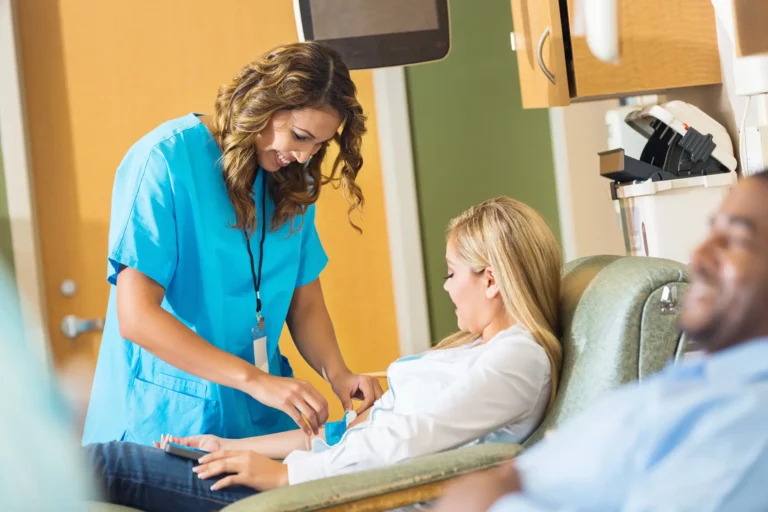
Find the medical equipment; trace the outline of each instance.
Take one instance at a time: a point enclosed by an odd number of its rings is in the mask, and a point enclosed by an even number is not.
[[[725,128],[695,106],[681,101],[673,101],[660,105],[654,105],[631,111],[624,121],[647,139],[639,160],[624,154],[622,148],[600,153],[601,175],[618,183],[649,180],[658,181],[723,173],[735,170],[736,164],[730,139]]]
[[[332,446],[338,443],[349,426],[357,417],[356,412],[352,411],[345,412],[344,419],[334,422],[328,422],[325,426],[325,437],[327,446]]]
[[[686,263],[693,249],[706,232],[708,215],[718,206],[729,187],[736,183],[736,162],[731,141],[724,127],[696,107],[680,101],[674,101],[659,105],[655,105],[631,111],[624,121],[647,139],[639,159],[626,155],[623,147],[600,153],[600,174],[611,180],[611,194],[622,229],[627,254],[668,258]]]
[[[634,158],[639,159],[642,153],[644,147],[647,142],[647,138],[625,122],[627,115],[634,111],[650,105],[654,105],[659,103],[659,95],[648,95],[623,99],[621,105],[605,112],[605,124],[606,128],[608,145],[607,150],[611,150],[620,148],[624,150],[625,154]]]

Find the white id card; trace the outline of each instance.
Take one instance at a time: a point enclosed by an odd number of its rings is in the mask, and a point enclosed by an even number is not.
[[[267,335],[262,322],[261,327],[257,326],[252,328],[252,337],[254,353],[254,363],[257,368],[266,373],[269,373],[269,362],[267,346]]]

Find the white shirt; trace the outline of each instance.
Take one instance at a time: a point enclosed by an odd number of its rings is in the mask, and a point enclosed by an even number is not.
[[[526,439],[541,421],[550,397],[551,373],[549,360],[544,350],[522,326],[514,325],[483,344],[480,340],[458,348],[428,351],[422,354],[399,359],[388,368],[389,389],[373,406],[369,420],[346,431],[339,443],[331,447],[316,441],[312,451],[293,451],[285,460],[291,485],[321,478],[393,464],[408,459],[462,446],[472,442],[502,441],[516,443]]]

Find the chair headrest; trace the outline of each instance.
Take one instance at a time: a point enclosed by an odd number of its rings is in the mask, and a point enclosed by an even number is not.
[[[642,257],[595,256],[572,261],[564,267],[561,291],[561,328],[564,357],[557,398],[542,425],[525,444],[529,444],[541,438],[545,430],[555,427],[566,419],[586,408],[607,391],[627,382],[638,380],[659,370],[669,361],[682,353],[681,334],[676,325],[677,305],[661,301],[666,289],[676,288],[677,297],[681,297],[688,283],[688,271],[686,265],[670,260]]]

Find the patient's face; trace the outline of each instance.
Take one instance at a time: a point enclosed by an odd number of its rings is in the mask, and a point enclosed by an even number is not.
[[[710,231],[706,239],[693,254],[691,260],[691,281],[686,293],[679,323],[684,330],[712,352],[755,337],[768,335],[768,315],[765,310],[768,299],[768,186],[763,180],[749,179],[734,187],[713,218]]]
[[[459,259],[452,240],[448,240],[446,251],[446,260],[448,271],[444,286],[456,308],[457,323],[460,330],[480,335],[491,320],[492,313],[486,293],[486,280],[483,273],[476,273]]]

